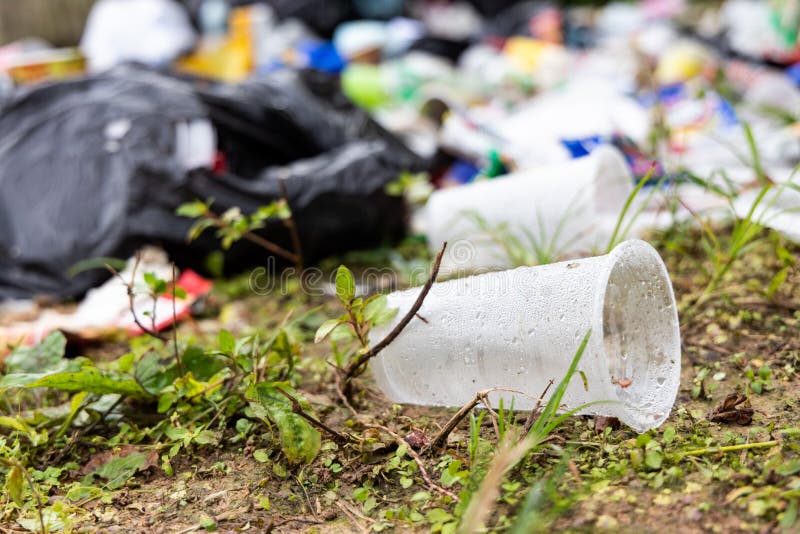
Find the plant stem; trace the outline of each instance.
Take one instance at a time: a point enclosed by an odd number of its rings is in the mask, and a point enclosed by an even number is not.
[[[279,387],[274,388],[287,398],[292,403],[292,412],[306,420],[313,426],[331,435],[335,440],[341,444],[357,442],[357,440],[351,436],[343,434],[339,432],[322,422],[312,416],[305,411],[299,401],[291,394]]]
[[[699,456],[708,454],[721,453],[743,450],[772,447],[781,443],[777,440],[773,440],[769,441],[718,447],[709,447],[687,451],[680,454],[680,458],[695,456]]]
[[[129,308],[133,318],[134,323],[145,333],[154,338],[163,341],[167,339],[159,333],[144,326],[138,318],[135,311],[135,295],[134,291],[135,275],[141,259],[141,255],[137,252],[131,275],[131,280],[127,281],[121,276],[119,272],[110,265],[106,263],[105,267],[125,285],[129,301]]]
[[[294,217],[294,213],[289,202],[289,197],[287,188],[285,183],[285,179],[279,179],[279,185],[283,199],[290,211],[290,216],[286,219],[284,219],[284,223],[289,231],[294,251],[296,257],[295,264],[297,271],[297,275],[302,281],[303,263],[303,256],[302,247]]]
[[[242,238],[246,239],[277,255],[278,255],[294,263],[300,261],[299,256],[270,241],[263,238],[257,234],[247,231],[242,234]],[[211,210],[207,210],[204,215],[213,221],[214,225],[220,228],[224,228],[228,226],[224,221]]]
[[[376,356],[397,337],[417,314],[437,277],[443,256],[448,242],[444,242],[434,262],[432,271],[429,277],[411,308],[406,314],[387,336],[370,349],[352,359],[342,371],[345,396],[348,396],[350,380],[359,374],[370,359]]]
[[[177,334],[177,327],[176,300],[176,267],[174,263],[172,265],[172,302],[173,324],[173,337],[174,355],[180,376],[184,376],[184,371],[182,358],[179,352]]]

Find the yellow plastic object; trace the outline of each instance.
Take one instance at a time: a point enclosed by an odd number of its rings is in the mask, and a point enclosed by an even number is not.
[[[506,42],[503,51],[514,66],[527,73],[532,73],[536,71],[541,62],[544,55],[548,50],[556,45],[545,41],[522,37],[511,37]]]
[[[692,43],[679,43],[666,51],[659,61],[655,74],[657,81],[662,84],[671,84],[686,81],[701,74],[709,62],[709,57],[705,50],[699,46]]]
[[[27,53],[22,55],[17,61],[7,67],[7,72],[9,76],[15,83],[22,84],[32,83],[49,80],[60,80],[84,74],[86,61],[84,56],[75,48],[48,50]]]
[[[240,81],[246,78],[252,70],[252,62],[249,53],[227,42],[214,46],[204,46],[193,53],[177,61],[176,66],[178,71],[213,79],[232,83]]]
[[[179,71],[227,82],[237,82],[247,78],[252,71],[255,63],[254,20],[252,8],[246,7],[233,9],[229,21],[229,34],[224,40],[214,43],[207,43],[198,48],[195,52],[177,61],[175,66]]]

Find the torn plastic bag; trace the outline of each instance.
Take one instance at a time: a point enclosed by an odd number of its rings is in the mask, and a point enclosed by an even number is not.
[[[405,232],[405,208],[401,198],[389,196],[384,192],[384,186],[398,177],[405,167],[399,165],[395,155],[382,140],[352,142],[315,157],[297,161],[285,167],[271,167],[252,180],[229,174],[221,178],[206,172],[198,172],[186,184],[188,192],[183,201],[199,198],[215,198],[214,208],[217,212],[237,205],[245,213],[253,212],[257,207],[281,198],[280,180],[286,180],[287,191],[306,263],[349,250],[370,248],[401,239]],[[202,261],[207,253],[220,248],[217,239],[207,234],[187,247],[183,241],[188,230],[187,219],[174,217],[158,231],[172,230],[170,252],[178,264],[202,270]],[[225,253],[225,269],[230,274],[254,266],[267,266],[268,253],[247,241],[239,241]],[[260,233],[285,249],[293,250],[290,235],[281,220],[269,223]]]
[[[400,141],[381,127],[364,112],[358,111],[340,92],[337,78],[308,70],[299,74],[289,70],[280,70],[259,79],[252,80],[236,85],[222,85],[197,92],[209,109],[210,117],[217,131],[220,150],[224,153],[232,172],[240,176],[252,177],[269,165],[284,164],[303,158],[312,157],[353,140],[380,140],[394,153],[399,163],[408,167],[419,167],[422,163]]]
[[[102,256],[128,257],[134,248],[124,246],[136,221],[132,214],[161,197],[158,191],[178,187],[185,173],[175,154],[175,124],[205,118],[205,109],[184,84],[143,71],[137,71],[135,76],[106,74],[17,90],[0,110],[0,297],[26,297],[36,293],[46,293],[64,296],[80,293],[107,277],[107,273],[86,273],[70,280],[64,273],[80,259]]]
[[[15,93],[0,112],[0,299],[46,293],[63,297],[79,295],[109,276],[100,269],[69,278],[66,271],[80,260],[101,257],[129,257],[141,244],[160,243],[181,267],[202,268],[206,254],[220,246],[211,232],[189,246],[184,239],[192,221],[173,214],[178,205],[196,199],[214,198],[216,212],[238,205],[246,212],[280,198],[279,179],[285,179],[307,262],[348,249],[375,246],[403,235],[403,200],[385,195],[383,186],[406,170],[419,170],[423,163],[399,142],[359,111],[347,106],[329,85],[320,80],[282,74],[238,86],[207,89],[200,96],[191,84],[140,69],[124,67],[93,77],[42,86]],[[190,172],[179,150],[178,125],[210,119],[229,164],[227,173],[220,177],[203,168]],[[231,272],[267,262],[264,252],[239,242],[226,255],[226,266]],[[263,228],[263,236],[287,247],[291,241],[281,221]]]

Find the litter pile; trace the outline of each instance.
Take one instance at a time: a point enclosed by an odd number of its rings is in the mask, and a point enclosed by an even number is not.
[[[565,8],[533,2],[326,1],[100,0],[91,11],[79,49],[53,49],[34,38],[0,48],[0,269],[0,299],[29,299],[40,294],[76,298],[109,279],[104,269],[71,275],[70,268],[90,258],[128,258],[143,245],[160,245],[179,266],[204,272],[204,258],[220,246],[210,234],[188,245],[184,241],[192,221],[174,213],[183,202],[211,199],[220,213],[237,206],[245,213],[286,196],[306,261],[400,239],[408,228],[427,234],[432,251],[445,241],[466,245],[450,247],[442,269],[469,270],[548,262],[606,251],[625,238],[683,219],[750,216],[794,239],[800,239],[800,194],[791,179],[800,155],[800,52],[793,3],[735,0],[712,6],[665,0]],[[229,273],[265,263],[264,252],[240,241],[225,256]],[[292,235],[277,217],[257,232],[276,244],[291,249]],[[386,191],[389,183],[403,185],[407,201]],[[765,186],[772,187],[763,201],[756,202]]]

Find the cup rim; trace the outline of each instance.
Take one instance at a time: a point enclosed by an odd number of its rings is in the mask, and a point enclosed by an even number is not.
[[[613,405],[603,412],[614,411],[622,422],[640,433],[659,426],[669,417],[680,387],[681,363],[681,349],[680,326],[674,292],[667,268],[657,250],[644,240],[632,239],[620,243],[610,252],[601,278],[602,290],[596,292],[595,309],[596,325],[593,336],[602,356],[602,364],[601,369],[605,371],[604,381],[610,387],[602,388],[611,394]],[[624,386],[613,382],[615,378],[611,374],[611,355],[607,353],[604,341],[606,327],[604,315],[608,285],[615,270],[625,258],[642,258],[644,255],[657,269],[658,281],[662,286],[663,292],[669,298],[666,310],[661,311],[665,324],[673,324],[674,328],[668,329],[669,341],[664,344],[668,350],[664,350],[665,358],[672,361],[668,366],[668,373],[664,387],[664,394],[660,396],[657,408],[662,412],[660,417],[646,421],[642,418],[642,411],[621,400],[618,394]]]

